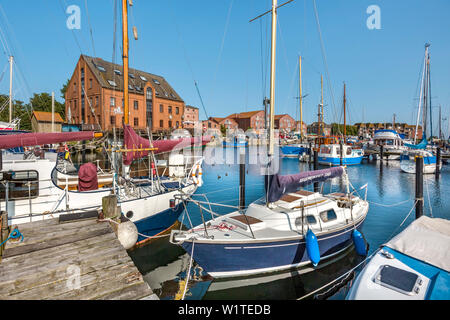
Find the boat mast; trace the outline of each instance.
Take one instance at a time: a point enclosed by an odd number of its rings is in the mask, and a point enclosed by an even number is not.
[[[270,111],[269,146],[269,153],[268,151],[269,156],[273,156],[274,144],[274,121],[275,99],[275,74],[276,40],[276,35],[277,13],[277,0],[272,0],[272,15],[271,38],[271,57],[270,80]]]
[[[343,100],[344,116],[344,142],[345,144],[346,130],[346,86],[344,81],[344,93]]]
[[[127,0],[122,0],[122,27],[123,35],[122,33],[123,39],[123,74],[124,82],[123,80],[124,86],[123,90],[124,104],[124,124],[127,125],[129,124],[129,102],[128,83],[129,79],[128,78],[129,67],[128,54],[129,47],[128,34],[128,18],[127,14],[128,10],[127,5]]]
[[[9,121],[11,124],[12,120],[13,111],[13,107],[12,100],[13,102],[12,90],[13,72],[13,56],[10,56],[9,60],[10,66],[10,79],[9,98]]]
[[[414,138],[414,144],[416,144],[417,140],[418,127],[419,123],[420,114],[421,110],[422,102],[425,102],[425,98],[423,101],[422,99],[422,95],[425,96],[425,85],[426,65],[428,50],[429,44],[425,44],[425,55],[422,73],[422,83],[420,89],[419,101],[417,117],[415,133]],[[423,111],[422,126],[422,137],[423,137],[425,130],[424,124],[425,118],[424,119],[425,114]],[[425,110],[425,105],[423,107]]]
[[[303,138],[303,132],[302,127],[303,129],[302,122],[303,124],[302,117],[302,79],[302,75],[301,71],[302,67],[302,58],[303,57],[299,56],[299,91],[300,109],[300,136],[302,140]]]

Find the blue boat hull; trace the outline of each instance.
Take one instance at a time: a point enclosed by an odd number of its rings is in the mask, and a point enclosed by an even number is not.
[[[318,157],[318,164],[339,166],[340,164],[340,158],[330,157]],[[346,157],[342,158],[342,165],[356,165],[361,164],[363,158],[364,157],[361,156],[357,157]]]
[[[134,222],[137,228],[139,233],[143,234],[149,237],[154,236],[170,228],[178,219],[180,215],[183,211],[184,207],[182,203],[179,203],[174,209],[170,208],[144,219]],[[147,238],[140,235],[139,234],[137,242],[147,239]]]
[[[301,235],[300,237],[291,240],[253,241],[242,243],[229,243],[225,242],[217,243],[195,242],[193,254],[193,259],[213,277],[226,277],[241,276],[269,272],[273,272],[306,265],[311,265],[310,259],[307,253],[305,240]],[[343,251],[347,248],[352,245],[352,236],[353,226],[349,226],[338,231],[317,236],[321,260],[322,261]],[[192,248],[192,241],[184,241],[181,245],[187,253],[191,254]],[[363,225],[363,219],[356,226],[358,230]]]
[[[284,147],[280,147],[282,155],[282,156],[287,157],[297,157],[301,154],[305,152],[308,152],[308,149],[303,147],[287,146],[282,146]]]

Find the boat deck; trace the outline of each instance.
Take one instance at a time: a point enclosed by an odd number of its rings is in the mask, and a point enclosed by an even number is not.
[[[126,300],[145,299],[158,299],[137,269],[127,252],[122,246],[109,222],[98,222],[96,216],[92,215],[86,219],[86,213],[82,219],[70,220],[66,217],[61,219],[50,219],[17,225],[23,236],[23,241],[18,240],[9,240],[6,245],[0,265],[0,300],[61,300],[85,300],[104,299],[109,300],[122,299]]]

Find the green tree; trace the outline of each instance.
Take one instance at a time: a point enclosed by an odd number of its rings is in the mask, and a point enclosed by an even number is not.
[[[13,100],[13,110],[12,119],[20,118],[20,124],[19,128],[22,130],[31,130],[31,109],[29,104],[25,104],[21,101],[17,100]],[[9,95],[0,95],[0,121],[9,122]]]
[[[50,94],[48,93],[43,92],[38,94],[34,93],[32,98],[30,98],[30,103],[34,111],[42,111],[51,112],[52,110],[52,98]],[[55,100],[55,113],[59,113],[64,120],[65,118],[65,106],[64,104],[59,102]]]
[[[67,90],[68,85],[70,81],[70,79],[67,79],[66,83],[62,85],[64,86],[60,89],[61,95],[61,97],[64,101],[65,103],[65,94]]]

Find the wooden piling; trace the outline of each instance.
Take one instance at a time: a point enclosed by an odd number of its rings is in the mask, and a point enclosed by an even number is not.
[[[314,150],[314,170],[318,170],[318,150]],[[320,183],[316,182],[314,184],[314,192],[319,192],[319,184]]]
[[[436,162],[436,166],[435,175],[436,179],[439,179],[440,171],[441,154],[441,149],[439,146],[437,149]]]
[[[239,186],[239,206],[242,211],[245,207],[245,156],[245,148],[241,148],[240,153],[240,165]]]
[[[416,166],[415,180],[416,202],[416,219],[420,218],[423,214],[423,206],[424,202],[423,197],[423,157],[421,156],[417,156],[415,160]]]
[[[10,230],[9,231],[8,222],[8,215],[6,211],[1,211],[0,214],[0,244],[2,243],[8,238]],[[5,244],[4,244],[0,246],[0,258],[2,255],[4,250]]]
[[[120,209],[118,209],[117,202],[117,197],[114,195],[109,195],[102,198],[102,203],[103,217],[106,218],[112,218],[110,219],[116,218],[121,215],[120,214]]]

